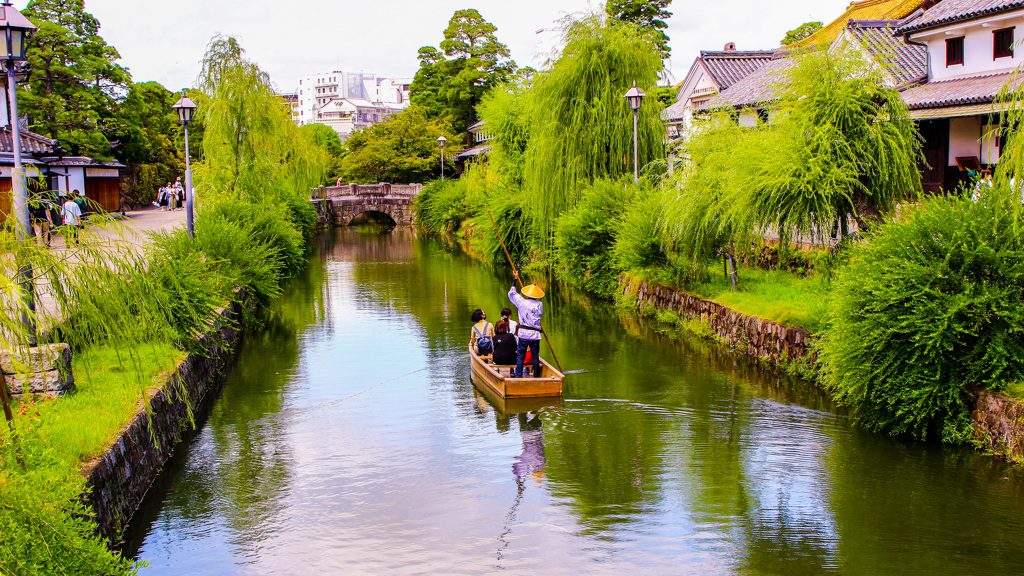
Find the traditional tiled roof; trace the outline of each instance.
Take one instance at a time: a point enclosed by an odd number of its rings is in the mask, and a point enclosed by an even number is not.
[[[930,8],[908,19],[900,25],[897,33],[904,34],[939,27],[959,22],[1024,8],[1024,1],[1018,0],[942,0]]]
[[[680,100],[665,108],[660,115],[664,121],[681,120],[685,118],[685,111],[690,103],[685,100]]]
[[[927,77],[927,50],[925,46],[904,43],[893,34],[898,21],[875,21],[851,21],[848,27],[850,31],[873,56],[886,65],[889,72],[895,77],[898,86],[904,86],[920,82]]]
[[[701,51],[700,60],[711,77],[717,83],[720,90],[724,90],[759,68],[772,59],[774,51],[767,50],[763,51]]]
[[[57,141],[24,129],[20,130],[21,138],[21,152],[24,154],[39,154],[52,153],[52,148]],[[12,133],[9,125],[0,127],[0,152],[13,153]]]
[[[91,167],[124,168],[124,165],[116,161],[107,161],[97,160],[90,157],[80,156],[66,156],[62,157],[44,157],[40,159],[51,167],[65,167],[80,166]]]
[[[903,96],[904,100],[911,109],[934,108],[972,104],[979,104],[993,102],[1006,83],[1011,79],[1011,72],[930,82],[904,91]]]
[[[786,57],[780,57],[769,62],[700,106],[701,109],[709,109],[727,107],[755,106],[769,102],[778,98],[777,85],[785,81],[785,72],[789,70],[794,63],[794,59]]]
[[[485,154],[491,150],[491,145],[481,145],[473,147],[458,152],[455,156],[457,160],[463,160]]]
[[[802,48],[831,43],[842,33],[850,20],[898,20],[906,17],[923,4],[927,0],[863,0],[859,2],[852,2],[840,17],[826,25],[816,33],[790,46],[790,48]]]

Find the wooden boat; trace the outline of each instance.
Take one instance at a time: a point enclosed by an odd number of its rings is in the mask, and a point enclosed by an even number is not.
[[[490,362],[490,356],[478,356],[469,344],[468,349],[471,361],[473,380],[480,386],[485,386],[502,398],[519,398],[561,396],[564,375],[542,358],[541,363],[542,367],[540,377],[534,377],[514,378],[510,376],[515,366],[495,365]]]

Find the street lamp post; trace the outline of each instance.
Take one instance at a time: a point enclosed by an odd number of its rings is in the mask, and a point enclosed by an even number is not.
[[[15,73],[16,63],[26,59],[26,52],[36,27],[6,0],[0,6],[0,28],[5,52],[1,56],[6,68],[8,97],[10,110],[9,127],[11,132],[14,163],[12,174],[13,211],[18,223],[18,237],[20,242],[24,242],[31,236],[28,197],[24,170],[22,165],[19,117],[17,107],[17,83]],[[33,347],[36,343],[31,263],[27,263],[19,268],[19,282],[25,307],[22,313],[22,320],[27,329],[29,345]]]
[[[440,167],[441,165],[441,178],[444,182],[444,149],[447,139],[442,135],[438,137],[437,142],[440,144],[441,148]]]
[[[185,153],[186,165],[185,176],[186,198],[186,217],[188,238],[192,238],[194,234],[194,196],[190,166],[188,126],[192,120],[197,106],[187,97],[187,90],[183,90],[182,96],[172,107],[178,114],[179,121],[184,127]]]
[[[638,89],[634,80],[632,88],[623,96],[627,99],[629,107],[633,112],[634,168],[634,179],[637,184],[639,180],[638,159],[638,131],[637,124],[638,112],[641,107],[643,98],[645,97],[645,93]]]

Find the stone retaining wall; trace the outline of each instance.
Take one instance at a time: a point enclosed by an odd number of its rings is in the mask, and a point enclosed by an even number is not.
[[[169,377],[164,385],[152,391],[148,399],[149,410],[140,409],[104,454],[87,464],[81,472],[87,479],[88,492],[83,496],[93,512],[99,533],[114,542],[139,506],[184,432],[192,426],[192,414],[198,413],[205,402],[211,401],[227,364],[232,358],[234,346],[240,332],[242,304],[235,303],[221,311],[215,337],[204,339],[209,348],[207,355],[191,354],[178,365],[176,373]]]
[[[694,296],[680,290],[645,282],[640,283],[638,287],[622,281],[620,287],[622,295],[634,302],[639,310],[645,305],[658,309],[674,311],[687,318],[698,318],[708,324],[712,330],[722,341],[751,355],[776,363],[784,363],[803,359],[813,363],[816,359],[816,353],[811,345],[811,334],[803,328],[782,324],[736,312],[715,302]]]

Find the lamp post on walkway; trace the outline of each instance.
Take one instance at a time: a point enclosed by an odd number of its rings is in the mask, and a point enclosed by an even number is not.
[[[23,243],[32,235],[25,175],[22,163],[20,126],[17,105],[17,83],[15,69],[16,63],[26,60],[26,52],[36,27],[6,0],[4,0],[0,8],[0,40],[3,44],[1,56],[5,65],[10,113],[8,120],[11,133],[14,162],[12,174],[12,210],[18,222],[18,240]],[[22,313],[22,321],[27,327],[29,346],[36,345],[32,268],[30,263],[26,263],[19,268],[20,284],[24,306]]]
[[[441,178],[444,182],[444,148],[447,140],[442,134],[437,140],[441,147],[441,155],[440,159],[441,169]]]
[[[188,238],[192,239],[194,232],[194,196],[190,166],[188,126],[192,120],[197,106],[187,97],[187,90],[183,90],[182,97],[172,107],[178,114],[179,121],[184,127],[185,153],[186,164],[185,177],[186,199],[186,217]]]
[[[645,93],[638,89],[634,80],[632,88],[623,96],[627,99],[629,107],[633,112],[634,168],[634,179],[637,184],[639,180],[638,161],[638,133],[637,124],[638,112],[641,107],[643,98],[645,97]]]

